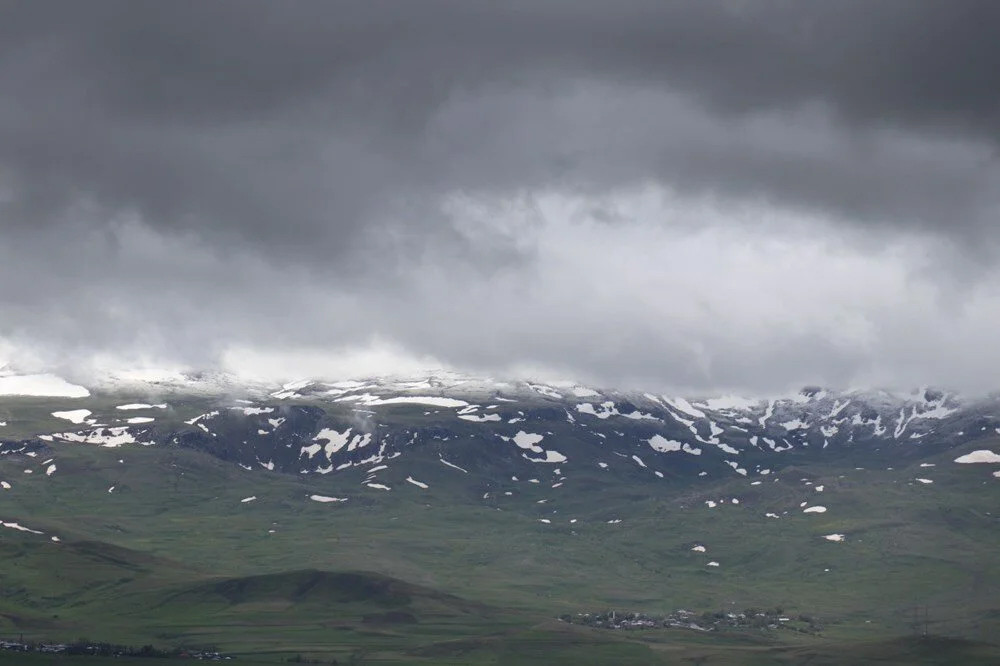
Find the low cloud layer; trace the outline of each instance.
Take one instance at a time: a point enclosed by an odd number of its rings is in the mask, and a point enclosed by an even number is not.
[[[988,391],[1000,364],[989,338],[1000,322],[1000,276],[994,268],[998,248],[1000,48],[989,32],[1000,16],[995,2],[464,3],[300,2],[59,2],[4,3],[0,42],[0,333],[14,364],[87,368],[95,359],[227,368],[281,378],[316,372],[361,374],[439,365],[477,372],[560,376],[613,385],[710,391],[774,391],[801,384],[910,386],[927,382]]]

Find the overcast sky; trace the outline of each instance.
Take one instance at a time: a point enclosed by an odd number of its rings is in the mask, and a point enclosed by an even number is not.
[[[929,383],[973,391],[1000,389],[1000,39],[1000,1],[818,1],[512,0],[500,1],[0,0],[0,354],[21,368],[55,367],[68,374],[114,365],[158,365],[224,369],[273,378],[354,375],[439,367],[504,376],[557,377],[626,388],[765,394],[801,385],[910,387]]]

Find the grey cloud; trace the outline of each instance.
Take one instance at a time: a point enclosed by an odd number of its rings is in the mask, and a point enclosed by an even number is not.
[[[349,246],[358,229],[378,217],[387,198],[427,199],[458,186],[494,190],[569,184],[606,187],[648,176],[732,195],[759,195],[837,209],[852,215],[943,224],[937,201],[958,207],[951,225],[981,230],[983,215],[995,213],[995,201],[981,202],[997,183],[993,158],[975,155],[960,165],[957,179],[931,164],[916,180],[936,182],[907,206],[854,168],[865,156],[844,156],[842,148],[805,157],[783,149],[800,138],[775,131],[768,146],[742,146],[738,160],[711,133],[727,137],[747,114],[790,112],[812,101],[830,110],[829,142],[868,142],[856,132],[890,130],[992,142],[997,133],[1000,50],[989,31],[1000,13],[995,2],[914,3],[908,2],[507,2],[181,2],[105,1],[86,3],[41,1],[7,3],[0,35],[0,76],[6,91],[0,109],[0,164],[14,199],[4,223],[48,224],[68,203],[85,196],[114,211],[137,209],[151,225],[230,232],[236,237],[304,248]],[[647,92],[689,95],[691,112],[711,118],[688,145],[676,145],[677,108],[658,105],[622,110],[566,92],[572,84],[641,105]],[[506,117],[495,118],[475,100],[495,100]],[[506,136],[527,134],[533,143],[503,146]],[[454,102],[472,98],[464,118]]]
[[[145,346],[204,362],[226,342],[323,346],[359,343],[377,334],[460,364],[496,366],[524,360],[607,377],[652,373],[688,383],[747,382],[764,368],[791,380],[795,363],[776,364],[773,349],[833,360],[816,371],[841,381],[870,358],[857,350],[807,342],[816,332],[778,334],[751,359],[738,341],[690,332],[662,339],[665,316],[645,320],[641,309],[625,309],[621,342],[599,353],[494,319],[441,308],[428,276],[438,269],[468,288],[451,294],[474,313],[486,307],[515,311],[532,287],[507,292],[492,306],[476,285],[517,275],[542,275],[541,298],[524,316],[572,310],[571,292],[538,266],[547,256],[529,242],[531,228],[552,224],[540,214],[511,230],[449,214],[446,203],[454,195],[530,202],[538,192],[593,197],[595,216],[625,229],[635,221],[596,200],[651,183],[683,196],[746,203],[766,218],[779,211],[799,210],[801,220],[837,219],[841,228],[814,227],[817,234],[864,233],[863,243],[878,246],[898,232],[935,235],[957,246],[961,265],[973,247],[987,260],[997,248],[1000,177],[996,156],[1000,106],[1000,42],[992,37],[1000,6],[990,0],[918,3],[901,0],[702,2],[564,0],[489,2],[97,0],[0,1],[0,295],[4,309],[0,334],[66,348]],[[706,224],[702,215],[682,213],[659,221],[685,235]],[[609,324],[594,334],[611,341],[619,329]],[[593,327],[597,312],[574,323]],[[495,334],[491,346],[468,341]],[[754,224],[713,218],[712,225]]]

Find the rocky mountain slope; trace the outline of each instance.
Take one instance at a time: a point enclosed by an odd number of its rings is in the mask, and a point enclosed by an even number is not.
[[[405,471],[409,455],[431,456],[453,469],[494,478],[555,473],[586,466],[649,481],[731,475],[761,477],[804,460],[856,461],[858,465],[906,463],[1000,431],[1000,397],[969,399],[927,388],[903,396],[881,391],[834,392],[811,387],[793,395],[768,399],[681,397],[522,381],[506,382],[445,374],[412,379],[376,379],[333,382],[303,381],[279,387],[240,387],[216,377],[174,378],[100,387],[85,397],[49,399],[42,408],[60,407],[24,420],[15,400],[3,406],[7,426],[0,427],[0,453],[42,453],[66,444],[171,446],[202,450],[244,468],[305,475],[335,475],[351,469],[364,472],[368,485],[388,487],[376,480],[390,469]],[[21,436],[4,437],[6,429]]]

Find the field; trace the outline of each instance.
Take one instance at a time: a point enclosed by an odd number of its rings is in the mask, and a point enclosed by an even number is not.
[[[365,473],[354,468],[326,477],[247,470],[201,451],[169,446],[106,448],[74,444],[54,444],[55,472],[48,475],[41,455],[0,457],[0,474],[12,487],[0,492],[0,518],[42,533],[0,529],[0,637],[62,642],[83,638],[138,646],[216,648],[246,663],[278,663],[299,657],[324,663],[542,664],[759,663],[996,663],[1000,656],[994,637],[1000,624],[1000,487],[982,467],[951,464],[953,451],[890,468],[873,458],[866,467],[803,462],[766,477],[710,476],[613,483],[597,464],[577,464],[515,481],[503,471],[469,474],[440,463],[438,448],[410,454],[404,470],[383,472],[388,491],[364,485]],[[748,608],[778,608],[790,620],[775,630],[735,629],[705,633],[682,629],[615,630],[569,625],[559,615],[610,610],[662,614],[677,610],[736,613]],[[0,653],[1,663],[101,663],[101,659]],[[449,444],[450,457],[467,461],[483,444],[465,440]],[[827,508],[823,513],[803,513],[803,503]],[[342,502],[316,502],[309,496],[348,498]]]
[[[754,472],[745,476],[707,455],[653,460],[648,448],[613,447],[605,437],[643,442],[645,424],[638,420],[591,431],[543,405],[527,415],[571,460],[563,464],[537,464],[478,424],[406,404],[382,411],[379,418],[403,438],[420,427],[434,437],[406,450],[405,461],[359,462],[331,475],[262,470],[276,459],[293,468],[318,427],[319,402],[283,412],[281,431],[263,413],[249,422],[230,410],[199,431],[190,420],[212,407],[211,398],[174,396],[169,409],[117,410],[122,398],[95,396],[84,402],[95,420],[119,425],[134,414],[149,414],[155,445],[111,447],[57,442],[0,456],[0,601],[0,638],[63,643],[80,639],[163,649],[218,649],[246,663],[277,663],[295,659],[320,663],[546,664],[755,663],[996,663],[1000,658],[994,637],[1000,624],[1000,485],[983,466],[954,464],[957,453],[996,445],[995,437],[958,446],[845,447],[833,455],[806,446],[780,455],[781,468],[762,470],[779,459],[746,448],[740,459]],[[597,628],[559,619],[607,611],[664,616],[680,609],[716,617],[754,617],[754,609],[770,609],[772,626],[720,626],[718,630]],[[65,401],[9,399],[0,414],[7,442],[72,426],[51,414]],[[102,658],[0,653],[0,663],[101,663]],[[354,412],[325,404],[326,419],[352,420]],[[198,435],[194,445],[176,445],[175,431]]]

